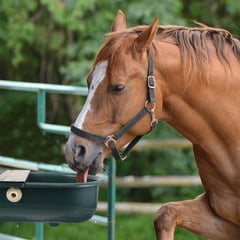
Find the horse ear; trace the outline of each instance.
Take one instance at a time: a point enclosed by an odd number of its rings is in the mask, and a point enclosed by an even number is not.
[[[150,44],[152,43],[153,39],[155,36],[158,30],[159,24],[158,26],[159,20],[159,19],[160,18],[156,17],[151,25],[136,38],[135,41],[137,49],[142,50],[142,51],[148,48],[149,48]]]
[[[112,32],[119,31],[125,31],[126,29],[126,19],[124,13],[120,10],[119,10],[112,25]]]

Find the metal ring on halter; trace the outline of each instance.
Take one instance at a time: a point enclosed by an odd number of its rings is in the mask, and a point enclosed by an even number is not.
[[[108,137],[107,135],[105,142],[104,143],[106,147],[110,148],[111,145],[116,145],[117,140],[116,140],[114,135],[109,135]]]
[[[151,102],[148,100],[146,100],[145,103],[145,107],[147,111],[151,113],[152,112],[156,111],[155,110],[156,103],[155,102]],[[153,106],[151,108],[147,105],[151,104]]]
[[[146,110],[150,113],[151,117],[151,130],[157,125],[158,121],[158,119],[156,119],[155,114],[155,108],[156,104],[155,102],[151,102],[147,100],[146,99],[145,106]],[[147,105],[152,104],[152,108],[151,108]]]
[[[121,158],[121,162],[122,161],[126,160],[127,156],[128,155],[124,153],[120,153]]]

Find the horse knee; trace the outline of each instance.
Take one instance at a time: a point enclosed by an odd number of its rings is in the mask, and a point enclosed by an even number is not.
[[[170,203],[166,203],[168,204],[165,204],[157,211],[154,222],[155,230],[157,232],[172,232],[176,225],[177,215],[178,213],[174,205]]]

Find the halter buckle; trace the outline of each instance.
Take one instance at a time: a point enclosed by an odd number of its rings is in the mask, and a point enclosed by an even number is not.
[[[153,75],[149,75],[148,78],[148,88],[154,89],[155,87],[155,81],[156,83],[155,78]]]

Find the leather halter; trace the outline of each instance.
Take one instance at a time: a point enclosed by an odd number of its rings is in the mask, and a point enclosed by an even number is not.
[[[156,100],[154,91],[156,83],[155,78],[153,74],[153,59],[151,50],[149,48],[148,53],[148,65],[147,88],[147,99],[142,110],[137,114],[116,133],[117,134],[107,136],[105,137],[90,133],[85,131],[78,128],[73,125],[71,127],[71,131],[76,135],[88,139],[97,143],[102,144],[109,148],[112,152],[113,155],[116,160],[122,160],[126,159],[128,152],[133,148],[143,135],[136,136],[128,145],[124,151],[120,154],[116,146],[118,139],[131,129],[131,128],[147,114],[149,113],[151,117],[150,130],[149,132],[155,127],[158,121],[155,117],[155,108]]]

